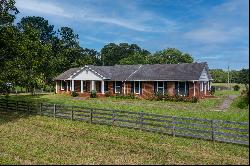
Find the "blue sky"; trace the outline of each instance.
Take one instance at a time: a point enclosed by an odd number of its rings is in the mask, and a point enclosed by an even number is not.
[[[210,68],[219,68],[226,69],[228,65],[233,69],[249,68],[249,0],[16,0],[16,5],[20,12],[17,17],[17,20],[25,16],[41,16],[49,20],[50,24],[54,25],[56,29],[62,26],[70,26],[80,37],[80,46],[94,49],[98,51],[106,44],[112,42],[117,43],[126,42],[131,44],[136,43],[142,48],[149,50],[151,53],[172,47],[191,54],[197,62],[207,61]]]

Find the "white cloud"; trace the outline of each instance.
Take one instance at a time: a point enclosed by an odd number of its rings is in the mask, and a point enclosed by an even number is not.
[[[136,31],[145,32],[165,32],[170,29],[175,27],[176,23],[172,20],[158,16],[150,12],[144,11],[137,11],[137,8],[130,9],[130,11],[126,11],[125,13],[113,14],[112,11],[103,11],[99,8],[95,6],[81,6],[81,10],[77,7],[69,6],[65,7],[50,1],[49,2],[45,1],[31,0],[16,0],[16,5],[18,9],[32,11],[32,12],[45,14],[60,17],[69,18],[79,22],[86,22],[86,21],[90,22],[107,24],[121,27]],[[161,25],[157,29],[151,22],[157,20]]]
[[[16,5],[19,10],[27,10],[39,13],[42,13],[52,15],[68,18],[71,18],[72,16],[71,14],[66,12],[64,8],[60,7],[60,6],[53,3],[41,1],[35,0],[16,0]]]
[[[184,34],[184,38],[185,37],[191,40],[203,43],[221,43],[232,42],[230,41],[238,38],[238,37],[242,35],[243,31],[244,32],[242,28],[238,27],[234,27],[227,30],[228,29],[222,29],[214,27],[204,27],[206,28],[201,28],[193,30],[190,31]]]

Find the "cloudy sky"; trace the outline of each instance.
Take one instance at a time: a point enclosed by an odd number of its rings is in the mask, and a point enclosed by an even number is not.
[[[249,0],[16,0],[16,5],[20,12],[17,17],[17,21],[26,16],[41,16],[49,20],[50,24],[54,25],[56,29],[62,26],[70,26],[80,37],[80,46],[99,50],[106,44],[112,42],[117,43],[126,42],[131,44],[136,43],[141,47],[148,50],[152,53],[166,48],[173,47],[185,52],[192,54],[196,61],[200,62],[207,61],[210,68],[219,68],[226,69],[228,65],[233,69],[249,68]]]

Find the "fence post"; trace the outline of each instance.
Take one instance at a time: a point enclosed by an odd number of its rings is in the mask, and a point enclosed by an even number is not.
[[[143,116],[144,118],[143,114],[144,115],[143,111],[141,112],[140,113],[140,123],[139,121],[140,125],[140,128],[142,131],[143,127]]]
[[[54,114],[54,118],[56,118],[56,104],[54,104],[53,110]]]
[[[30,109],[30,105],[31,104],[27,103],[28,111],[28,113],[31,113]]]
[[[72,106],[71,115],[71,120],[74,120],[74,115],[73,108]]]
[[[40,115],[42,115],[42,109],[43,103],[40,103]]]
[[[8,111],[8,100],[6,100],[6,111]]]
[[[211,137],[212,141],[215,141],[215,137],[214,124],[214,120],[211,120],[211,132],[212,136]]]
[[[18,113],[18,101],[16,101],[16,110]]]
[[[174,115],[172,118],[172,135],[175,136],[175,121],[176,117]]]
[[[115,121],[115,110],[111,111],[113,112],[112,117],[112,125],[114,125]]]
[[[93,115],[93,109],[90,109],[90,123],[92,123]]]

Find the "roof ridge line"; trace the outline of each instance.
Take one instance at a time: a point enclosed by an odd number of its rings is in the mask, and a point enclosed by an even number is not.
[[[128,76],[125,80],[126,82],[127,80],[127,79],[137,72],[138,70],[139,72],[139,70],[142,66],[142,64],[141,64],[138,69],[136,70]]]

